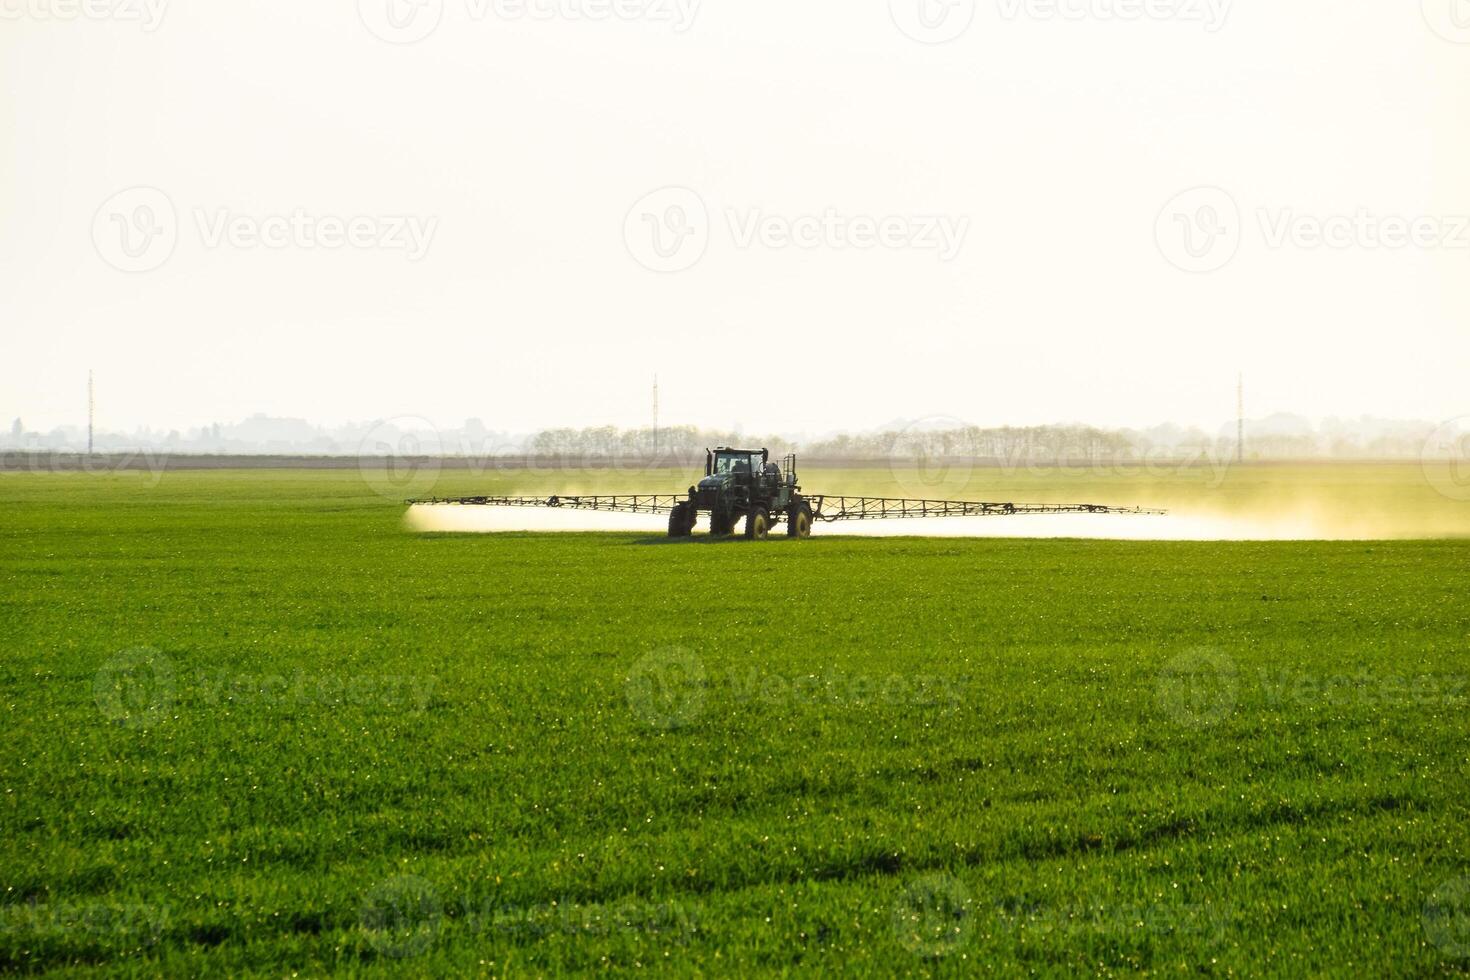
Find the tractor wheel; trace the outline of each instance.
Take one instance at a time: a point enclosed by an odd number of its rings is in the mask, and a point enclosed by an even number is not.
[[[733,533],[733,523],[720,509],[711,512],[710,529],[711,536],[724,537]]]
[[[668,537],[673,538],[690,537],[694,522],[693,515],[687,503],[680,503],[675,505],[670,515],[668,526]]]
[[[745,535],[746,539],[762,540],[767,539],[769,532],[769,518],[765,510],[757,507],[750,510],[747,515],[745,526]]]
[[[787,533],[790,538],[809,538],[812,530],[812,513],[810,507],[804,500],[792,506],[787,515]]]

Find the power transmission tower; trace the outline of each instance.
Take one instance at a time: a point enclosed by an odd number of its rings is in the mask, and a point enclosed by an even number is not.
[[[95,393],[93,372],[89,368],[88,387],[88,433],[87,452],[89,456],[93,454],[94,448],[95,413]]]
[[[658,455],[659,447],[659,388],[657,375],[655,375],[653,385],[652,412],[653,410],[653,444],[655,457]]]
[[[1245,441],[1244,430],[1245,420],[1243,376],[1243,371],[1238,375],[1237,394],[1237,462],[1242,464],[1244,460],[1244,447]]]

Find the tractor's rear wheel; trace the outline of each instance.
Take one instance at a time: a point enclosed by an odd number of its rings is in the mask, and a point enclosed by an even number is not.
[[[670,515],[668,526],[668,537],[673,538],[690,537],[694,523],[694,515],[688,503],[684,502],[675,505]]]
[[[747,515],[745,526],[745,535],[746,539],[762,540],[767,539],[769,532],[769,517],[764,509],[757,507],[750,510]]]
[[[787,533],[790,538],[810,538],[812,525],[812,514],[810,506],[804,500],[791,507],[787,515]]]

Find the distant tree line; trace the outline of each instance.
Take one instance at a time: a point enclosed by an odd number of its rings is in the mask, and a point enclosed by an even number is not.
[[[526,453],[538,456],[585,459],[662,456],[683,461],[701,456],[705,448],[726,445],[770,449],[773,455],[796,452],[812,459],[895,459],[974,458],[1022,464],[1031,461],[1139,460],[1195,457],[1232,458],[1237,450],[1235,435],[1213,436],[1199,430],[1166,425],[1148,430],[1111,430],[1085,425],[1047,425],[1024,427],[963,427],[931,429],[912,427],[857,434],[845,433],[804,441],[685,426],[623,430],[610,426],[578,429],[566,428],[540,431],[525,442]],[[1432,427],[1426,423],[1405,423],[1390,433],[1356,432],[1339,423],[1319,431],[1285,433],[1247,430],[1246,457],[1255,459],[1366,458],[1416,458],[1423,454]]]
[[[624,430],[609,426],[581,429],[561,428],[538,432],[526,442],[525,449],[530,455],[567,458],[668,457],[681,460],[701,455],[705,449],[720,446],[737,446],[770,449],[773,454],[795,451],[795,445],[779,437],[743,435],[737,432],[701,429],[691,426],[679,426],[658,429],[648,428]]]
[[[964,457],[1012,460],[1113,458],[1134,451],[1138,445],[1128,435],[1085,426],[988,427],[967,427],[931,431],[912,428],[857,435],[843,434],[805,446],[808,455],[851,458]]]
[[[564,428],[540,431],[526,442],[527,453],[539,456],[591,458],[666,455],[681,459],[701,455],[705,448],[725,445],[770,449],[773,455],[797,451],[810,458],[869,459],[955,457],[981,457],[1014,460],[1116,458],[1137,450],[1137,441],[1123,433],[1082,426],[1044,426],[1021,428],[966,428],[932,431],[912,429],[837,435],[800,444],[777,436],[760,436],[686,426],[655,430],[649,428],[624,430],[609,426],[579,429]]]

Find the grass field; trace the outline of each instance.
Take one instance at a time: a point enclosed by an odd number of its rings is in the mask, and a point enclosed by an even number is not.
[[[403,531],[403,507],[354,473],[210,472],[145,475],[0,474],[0,704],[0,970],[84,974],[532,974],[598,969],[686,973],[1033,974],[1441,975],[1470,971],[1470,540],[1259,543],[869,539],[671,544],[652,534],[416,535]],[[1470,533],[1465,503],[1432,491],[1416,467],[1244,468],[1225,476],[966,474],[977,493],[1239,510],[1310,498],[1398,520],[1397,532]],[[442,477],[438,491],[566,489],[566,473]],[[830,475],[856,493],[907,482],[888,473]],[[686,484],[688,475],[615,474],[625,487]]]

